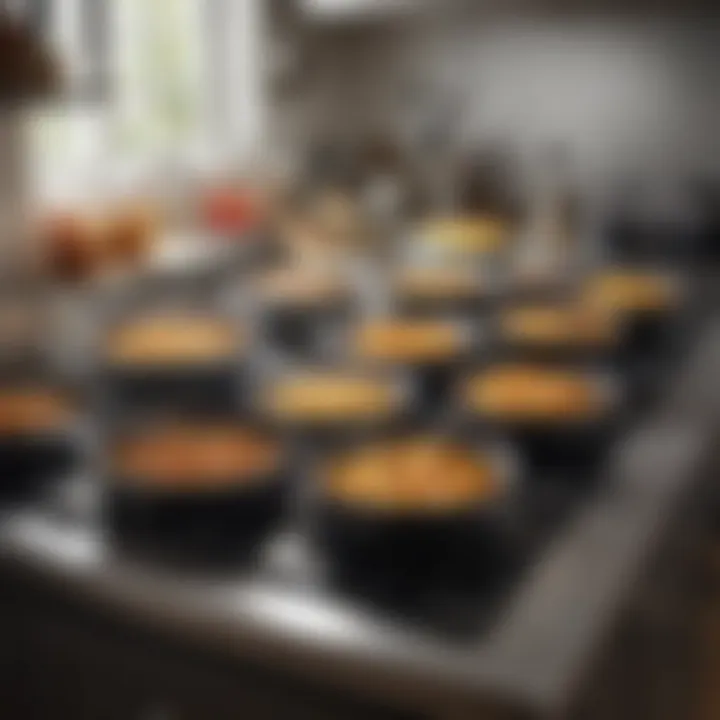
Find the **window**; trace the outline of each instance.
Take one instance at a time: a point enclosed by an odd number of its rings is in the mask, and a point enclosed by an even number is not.
[[[113,141],[121,153],[152,153],[196,142],[202,133],[205,104],[203,95],[205,72],[203,60],[206,49],[207,33],[203,31],[202,0],[117,0],[114,4],[113,25],[117,34],[115,58],[116,82],[113,101],[115,108],[111,130]]]
[[[45,15],[48,34],[62,61],[68,80],[67,97],[35,112],[31,125],[36,186],[43,197],[60,200],[97,191],[134,167],[138,171],[169,158],[183,160],[213,153],[241,155],[256,144],[262,125],[259,108],[262,78],[257,58],[261,57],[259,22],[264,0],[52,0]]]

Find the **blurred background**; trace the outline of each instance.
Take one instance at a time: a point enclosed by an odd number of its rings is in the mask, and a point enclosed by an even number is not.
[[[230,184],[331,186],[358,182],[371,174],[399,174],[414,211],[483,204],[494,194],[493,202],[515,203],[515,213],[526,211],[552,167],[553,182],[570,184],[583,210],[586,242],[606,226],[660,222],[695,226],[707,253],[717,173],[714,158],[716,28],[697,9],[670,5],[649,12],[641,6],[626,11],[605,6],[475,7],[470,3],[267,2],[256,8],[252,3],[211,2],[119,3],[37,2],[26,12],[62,69],[62,87],[48,99],[22,111],[27,133],[23,170],[33,217],[81,205],[88,211],[140,194],[155,206],[165,231],[199,223],[201,198]]]
[[[715,467],[720,412],[717,262],[720,255],[720,20],[700,3],[422,0],[0,0],[0,625],[2,632],[0,695],[10,718],[448,718],[690,719],[720,717]]]

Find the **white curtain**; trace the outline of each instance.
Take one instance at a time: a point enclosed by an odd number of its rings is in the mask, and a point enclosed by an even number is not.
[[[107,37],[109,80],[106,96],[97,102],[56,103],[43,108],[33,117],[34,158],[32,170],[39,196],[64,203],[69,198],[114,191],[114,185],[128,185],[170,163],[184,167],[246,164],[262,153],[265,105],[265,0],[109,0]],[[69,76],[76,77],[87,71],[94,59],[87,57],[80,36],[84,0],[54,0],[50,33]]]

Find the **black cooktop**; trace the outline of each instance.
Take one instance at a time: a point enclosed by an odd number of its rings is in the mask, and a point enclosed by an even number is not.
[[[215,578],[229,571],[234,579],[242,578],[277,584],[289,593],[308,591],[346,601],[352,605],[376,612],[422,632],[459,643],[475,641],[495,623],[538,558],[581,509],[592,502],[604,460],[596,468],[578,473],[531,473],[519,487],[503,523],[494,537],[488,537],[486,553],[473,559],[473,569],[461,581],[449,583],[428,578],[421,586],[377,578],[363,583],[332,577],[313,541],[312,519],[300,510],[293,520],[264,543],[250,568],[181,568],[182,572],[195,579]],[[687,342],[674,344],[672,353],[637,359],[625,368],[624,377],[627,385],[643,390],[633,398],[631,412],[624,415],[610,451],[648,411],[677,367]],[[49,509],[59,520],[98,526],[100,522],[97,482],[84,480],[85,489],[92,488],[93,501],[77,503],[73,492],[54,495],[49,502]]]

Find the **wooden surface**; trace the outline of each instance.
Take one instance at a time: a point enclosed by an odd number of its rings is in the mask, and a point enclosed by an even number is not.
[[[697,679],[697,704],[694,717],[698,720],[717,720],[720,716],[720,530],[712,546],[709,550],[706,594],[703,606],[702,616],[698,625],[698,643],[700,655],[700,670]]]

